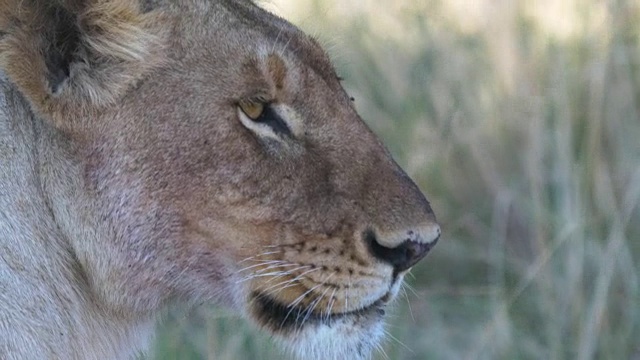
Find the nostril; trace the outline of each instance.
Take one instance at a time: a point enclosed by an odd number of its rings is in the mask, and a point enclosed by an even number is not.
[[[364,238],[373,256],[380,260],[388,263],[394,267],[396,272],[403,271],[411,267],[424,257],[435,244],[437,240],[427,243],[418,242],[410,238],[402,242],[397,246],[392,248],[381,245],[373,231],[368,231],[364,234]]]

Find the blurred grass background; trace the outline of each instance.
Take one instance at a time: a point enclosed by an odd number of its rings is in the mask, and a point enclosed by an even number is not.
[[[635,0],[358,0],[267,0],[261,4],[295,23],[325,43],[363,118],[384,140],[394,155],[429,197],[444,231],[440,244],[407,278],[412,290],[398,300],[387,330],[394,336],[384,344],[388,359],[640,359],[640,2]],[[192,310],[171,310],[162,325],[151,359],[283,359],[283,355],[266,336],[257,333],[240,318],[205,306]]]

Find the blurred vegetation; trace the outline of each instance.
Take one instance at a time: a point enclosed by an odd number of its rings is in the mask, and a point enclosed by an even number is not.
[[[321,39],[327,46],[363,118],[382,137],[396,158],[427,194],[443,228],[442,241],[407,280],[412,289],[397,304],[388,328],[393,337],[384,346],[389,359],[640,359],[640,3],[634,0],[541,0],[537,2],[500,0],[426,0],[344,1],[282,0],[263,4]],[[203,306],[190,312],[171,311],[161,329],[153,359],[282,359],[272,342],[249,327],[242,319]]]

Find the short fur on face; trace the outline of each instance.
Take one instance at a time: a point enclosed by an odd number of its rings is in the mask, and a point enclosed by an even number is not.
[[[24,132],[0,131],[0,141],[11,141],[30,161],[23,163],[24,190],[38,204],[28,208],[42,219],[37,224],[22,217],[0,224],[15,230],[0,239],[8,254],[40,254],[54,264],[45,270],[36,260],[21,260],[42,288],[31,297],[63,291],[65,301],[49,301],[41,317],[60,327],[63,341],[46,331],[24,327],[25,317],[0,311],[0,323],[14,326],[12,336],[0,325],[0,350],[11,349],[11,359],[38,350],[46,357],[79,358],[123,358],[143,347],[130,336],[168,304],[211,301],[234,308],[305,359],[367,358],[381,337],[385,306],[395,297],[407,267],[396,259],[408,257],[401,245],[409,242],[431,247],[440,233],[429,203],[357,114],[319,43],[292,25],[245,0],[216,0],[137,1],[129,0],[0,0],[0,82],[5,90],[0,107],[0,120],[26,127]],[[25,279],[0,258],[0,273],[6,270],[9,281],[0,280],[12,295],[25,288]],[[39,229],[38,235],[59,250],[52,252],[24,233],[25,224]],[[17,186],[8,180],[12,157],[0,167],[0,185],[10,190]],[[0,298],[0,306],[19,308],[19,296]],[[0,208],[0,213],[16,206],[18,199]],[[33,341],[19,344],[18,336]],[[55,272],[74,275],[48,276]]]

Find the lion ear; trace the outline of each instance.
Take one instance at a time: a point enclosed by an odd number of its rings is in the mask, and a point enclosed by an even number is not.
[[[163,34],[156,26],[160,22],[156,13],[141,11],[142,6],[138,1],[114,0],[0,0],[0,66],[12,82],[16,84],[31,103],[35,110],[46,116],[61,120],[72,115],[113,104],[130,88],[153,68],[162,62]]]

